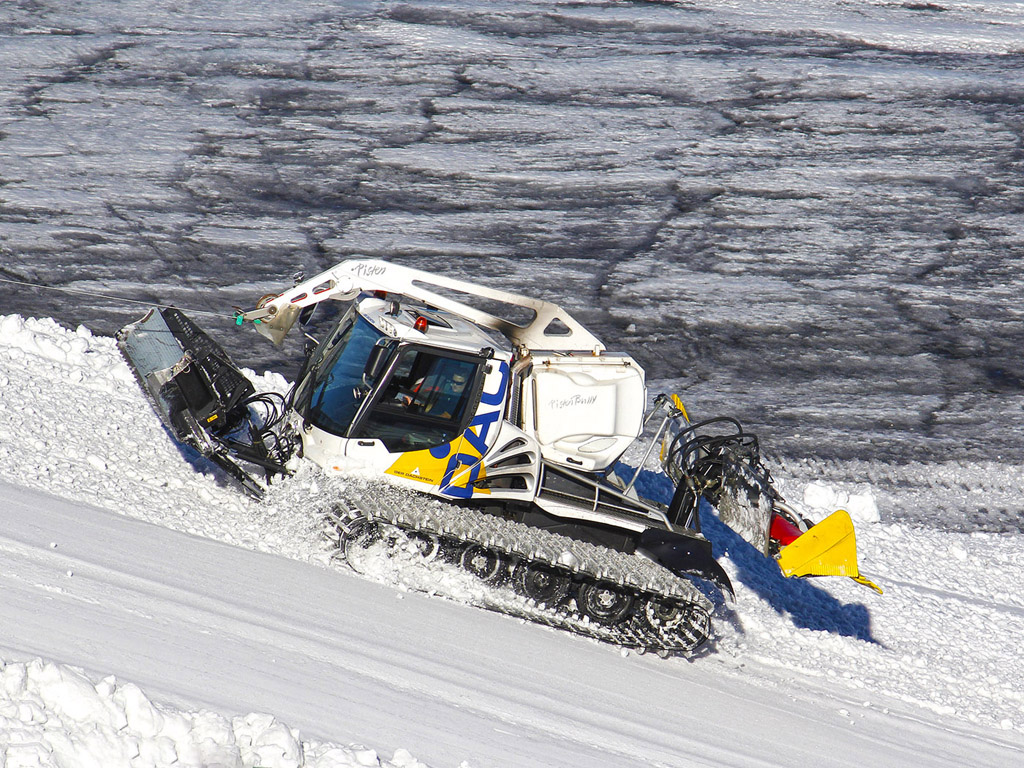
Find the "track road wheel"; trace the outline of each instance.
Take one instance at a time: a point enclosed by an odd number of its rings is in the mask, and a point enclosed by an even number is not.
[[[472,574],[485,583],[491,585],[498,585],[506,581],[508,574],[508,563],[505,557],[480,545],[471,545],[462,552],[459,562],[461,567]]]
[[[415,553],[421,556],[425,561],[430,562],[437,558],[441,550],[440,542],[437,536],[424,532],[414,531],[407,534],[410,545]]]
[[[570,577],[554,569],[541,564],[523,562],[516,567],[513,576],[513,587],[519,593],[533,600],[541,606],[552,607],[556,606],[564,600],[568,594],[571,582]]]
[[[345,521],[344,526],[339,526],[339,555],[356,571],[361,573],[365,570],[361,566],[366,548],[379,539],[381,535],[380,526],[375,522],[365,517],[356,517]]]
[[[602,624],[609,625],[616,624],[629,615],[634,603],[633,596],[613,584],[605,582],[581,584],[577,594],[577,606],[580,612],[592,620]]]

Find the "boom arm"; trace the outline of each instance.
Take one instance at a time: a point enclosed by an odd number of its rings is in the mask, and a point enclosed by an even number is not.
[[[458,315],[478,325],[501,332],[515,344],[534,350],[559,351],[588,351],[598,355],[605,349],[604,345],[572,316],[556,304],[456,279],[435,275],[419,270],[378,260],[347,260],[242,314],[242,321],[257,321],[256,330],[280,346],[302,309],[328,299],[351,300],[361,292],[377,290],[401,294]],[[477,308],[462,301],[439,294],[431,288],[444,288],[472,297],[483,298],[531,310],[534,318],[524,325]]]

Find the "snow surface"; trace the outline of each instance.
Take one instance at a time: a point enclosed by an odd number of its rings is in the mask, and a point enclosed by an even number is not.
[[[778,480],[800,509],[812,517],[843,501],[857,517],[862,569],[887,591],[882,597],[847,580],[790,581],[710,517],[704,523],[739,591],[735,604],[716,617],[713,647],[692,661],[648,658],[415,591],[398,575],[379,584],[332,564],[312,499],[324,481],[308,468],[275,486],[262,504],[247,499],[198,456],[178,449],[161,426],[109,338],[63,328],[53,320],[0,316],[0,473],[5,523],[0,539],[3,676],[0,741],[8,765],[239,765],[294,766],[377,765],[738,765],[1017,765],[1024,756],[1024,597],[1019,586],[1024,550],[1021,534],[940,531],[889,521],[868,485],[842,487],[807,478],[807,465],[777,468]],[[916,501],[989,486],[1022,488],[1018,478],[968,466],[948,474],[932,469]],[[473,594],[454,577],[436,586],[441,595],[472,602]],[[279,388],[286,383],[273,373],[252,377],[264,388]]]
[[[0,1],[0,508],[0,767],[94,765],[692,766],[832,765],[1015,766],[1024,763],[1022,469],[1024,174],[1024,3],[996,0],[715,0],[621,3],[601,0],[229,1]],[[275,369],[257,381],[281,390],[295,358],[231,327],[230,308],[358,252],[563,302],[608,342],[634,353],[665,389],[681,391],[695,415],[734,414],[761,436],[783,494],[811,517],[845,505],[855,514],[864,571],[887,591],[883,597],[847,581],[788,582],[710,518],[706,528],[739,590],[736,604],[716,617],[716,644],[692,662],[641,657],[461,604],[474,594],[447,574],[432,597],[409,590],[418,574],[377,571],[378,584],[332,565],[311,503],[322,481],[305,470],[258,505],[239,496],[209,465],[170,442],[105,335],[142,315],[137,301],[171,302],[192,310],[241,362]]]

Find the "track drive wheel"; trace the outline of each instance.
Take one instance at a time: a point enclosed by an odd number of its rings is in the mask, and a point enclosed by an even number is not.
[[[483,546],[474,544],[467,547],[460,556],[459,563],[462,568],[472,574],[485,583],[493,586],[504,583],[508,577],[508,561],[506,557]]]
[[[571,580],[569,576],[543,564],[524,562],[516,566],[513,575],[513,587],[519,593],[533,600],[541,606],[554,607],[564,601],[568,594],[571,584]]]
[[[654,598],[643,600],[637,611],[638,619],[645,630],[663,641],[669,641],[679,651],[687,653],[696,649],[706,641],[711,631],[709,614],[698,606],[685,602],[677,602]]]
[[[634,604],[634,597],[619,587],[607,582],[594,582],[581,585],[577,594],[577,606],[580,612],[592,620],[602,624],[609,625],[615,624],[621,621],[630,614]]]
[[[678,604],[668,601],[651,598],[643,601],[638,612],[645,625],[656,632],[673,632],[687,619],[688,611]]]

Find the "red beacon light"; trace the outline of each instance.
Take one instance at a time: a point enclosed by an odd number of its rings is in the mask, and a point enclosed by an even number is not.
[[[426,318],[422,316],[418,316],[414,323],[414,329],[422,333],[426,333],[428,328],[428,322]]]

